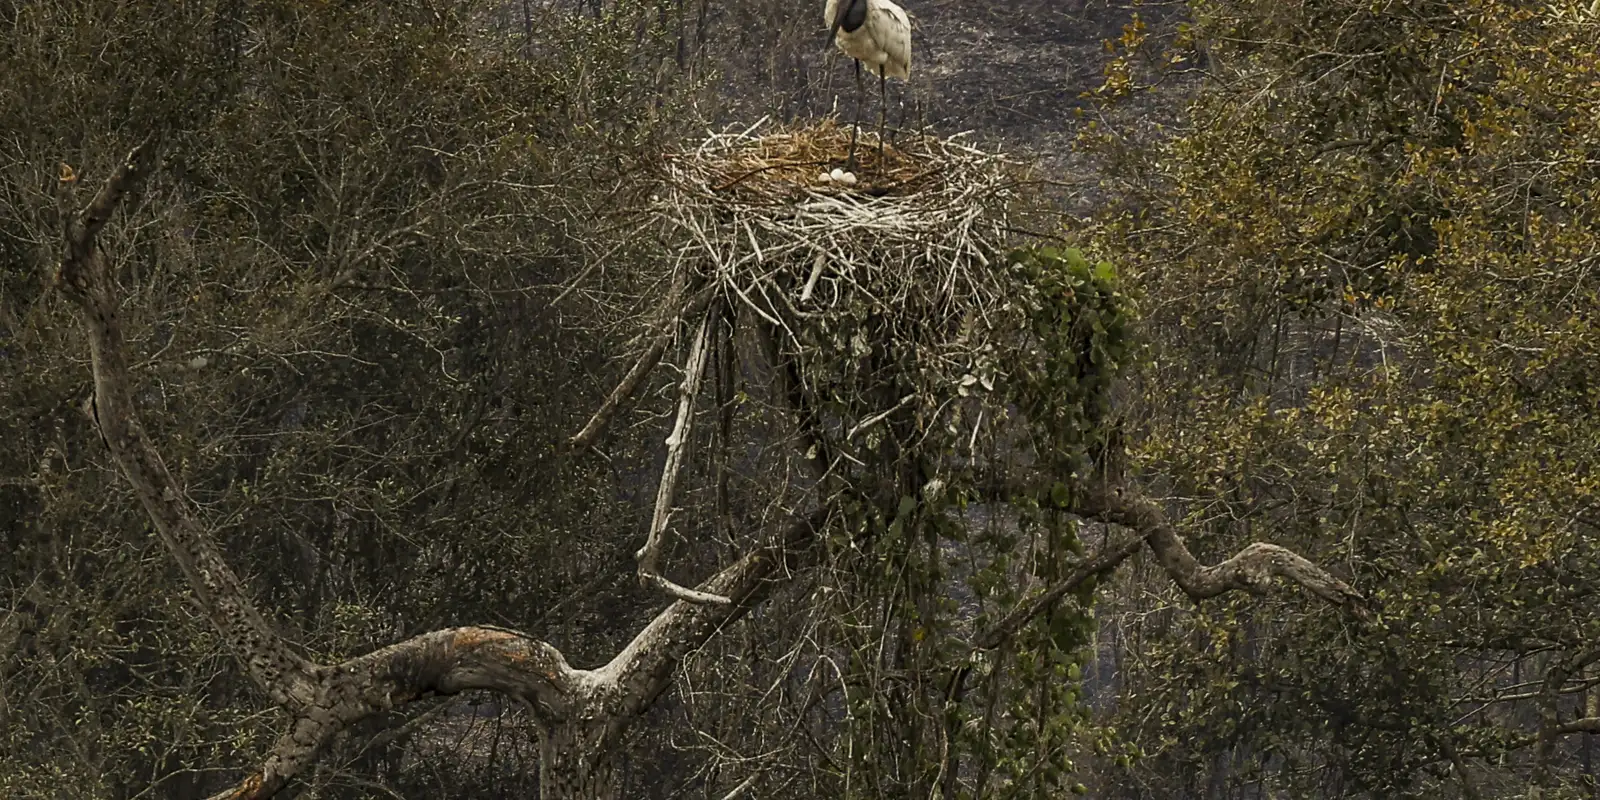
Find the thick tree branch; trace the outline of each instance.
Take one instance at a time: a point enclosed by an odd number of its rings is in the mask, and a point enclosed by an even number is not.
[[[64,219],[65,253],[57,278],[61,290],[79,306],[90,346],[94,379],[94,408],[97,423],[114,459],[199,598],[213,624],[259,686],[279,705],[297,709],[309,703],[315,694],[310,664],[298,655],[263,617],[194,515],[192,506],[147,436],[133,406],[131,383],[114,282],[95,237],[126,195],[150,171],[155,143],[147,142],[131,152],[84,210]],[[78,177],[63,165],[61,195],[64,206],[68,206]]]
[[[1360,615],[1365,614],[1359,593],[1309,560],[1281,546],[1259,542],[1250,544],[1234,556],[1216,565],[1203,566],[1191,553],[1159,504],[1126,486],[1116,486],[1090,494],[1078,510],[1083,516],[1133,529],[1147,542],[1165,571],[1191,599],[1200,600],[1235,590],[1263,593],[1274,577],[1290,579],[1325,600]]]
[[[583,696],[583,672],[571,668],[555,647],[513,631],[481,626],[446,629],[427,633],[330,667],[317,667],[317,690],[315,700],[299,711],[259,769],[211,800],[254,800],[271,797],[320,756],[336,735],[362,720],[424,698],[476,689],[494,691],[526,702],[543,725],[557,724],[571,715],[575,701]]]
[[[699,586],[699,591],[728,599],[728,604],[707,604],[678,601],[662,612],[598,673],[615,684],[622,693],[624,713],[630,716],[647,707],[668,686],[677,664],[729,623],[736,621],[765,599],[773,587],[796,569],[795,560],[815,542],[815,531],[826,523],[826,511],[820,511],[791,523],[779,541],[749,553]]]
[[[1037,616],[1049,610],[1091,578],[1111,571],[1148,543],[1165,570],[1192,599],[1199,600],[1234,590],[1263,591],[1273,575],[1291,578],[1330,602],[1363,614],[1358,593],[1301,556],[1276,545],[1254,543],[1229,560],[1211,567],[1202,566],[1192,555],[1157,503],[1120,486],[1090,495],[1075,511],[1083,516],[1133,531],[1108,543],[1093,557],[1083,562],[1065,578],[1021,604],[970,642],[973,652],[1000,647]],[[962,702],[972,663],[970,659],[952,672],[944,695],[947,710]],[[947,726],[943,733],[947,750],[954,732]],[[1015,494],[1007,489],[1005,497]]]
[[[1136,541],[1147,543],[1164,570],[1192,600],[1202,600],[1240,589],[1258,594],[1265,592],[1274,577],[1291,579],[1316,595],[1363,618],[1367,613],[1362,596],[1347,584],[1331,575],[1313,562],[1282,546],[1259,542],[1248,545],[1236,555],[1216,565],[1205,566],[1194,557],[1160,505],[1127,483],[1111,483],[1082,493],[1072,511],[1082,517],[1130,529],[1138,535]],[[998,480],[984,487],[985,495],[1001,502],[1017,495],[1020,487],[1007,480]]]
[[[673,603],[640,632],[607,666],[595,671],[572,669],[555,647],[513,631],[479,626],[434,631],[330,667],[319,667],[316,699],[300,711],[259,769],[212,800],[262,800],[272,796],[322,754],[334,737],[359,721],[427,697],[476,689],[494,691],[526,702],[546,729],[590,717],[615,737],[668,686],[681,660],[764,600],[778,580],[778,568],[793,569],[792,558],[814,540],[814,526],[824,522],[821,515],[792,524],[781,542],[751,552],[701,585],[696,591],[728,597],[729,604]]]

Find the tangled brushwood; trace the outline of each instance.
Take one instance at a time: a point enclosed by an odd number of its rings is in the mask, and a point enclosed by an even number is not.
[[[697,147],[668,156],[669,181],[652,206],[652,223],[671,250],[661,277],[670,285],[648,347],[573,444],[587,446],[677,341],[685,343],[676,413],[647,543],[638,553],[641,577],[682,599],[713,604],[726,598],[695,593],[662,577],[657,563],[709,363],[718,363],[718,376],[770,374],[778,385],[746,388],[792,411],[834,508],[843,511],[849,552],[868,553],[856,537],[883,543],[926,523],[958,525],[940,509],[962,506],[994,478],[1015,468],[1011,502],[1061,504],[1069,500],[1060,482],[1081,474],[1101,436],[1110,386],[1127,350],[1130,311],[1109,264],[1092,265],[1079,253],[1016,242],[1007,220],[1029,210],[1026,171],[1016,163],[949,138],[917,137],[885,147],[881,160],[872,137],[863,142],[861,176],[853,183],[828,174],[847,154],[849,130],[827,120],[796,128],[716,134]],[[727,358],[766,352],[766,369],[734,371]],[[717,407],[731,414],[730,387],[719,377]]]
[[[886,306],[921,299],[951,310],[960,305],[954,298],[976,294],[975,303],[993,299],[993,259],[1006,240],[1006,221],[1022,171],[1015,163],[951,139],[916,136],[886,146],[881,160],[872,134],[863,134],[857,183],[833,180],[828,169],[842,162],[849,144],[850,129],[825,120],[803,127],[758,133],[756,129],[713,135],[697,147],[668,159],[670,189],[657,208],[662,221],[683,235],[682,261],[699,265],[733,289],[757,291],[784,278],[800,281],[802,292],[793,311],[826,312],[851,288]],[[766,298],[760,310],[774,323],[788,310],[779,298]]]
[[[729,304],[778,331],[784,349],[799,357],[806,384],[849,430],[895,406],[919,406],[912,414],[929,423],[955,389],[992,388],[1001,372],[995,335],[1015,330],[1026,310],[1008,248],[1014,244],[1008,220],[1030,194],[1023,190],[1028,175],[1020,164],[952,138],[909,135],[880,149],[872,133],[862,133],[856,182],[840,181],[828,173],[846,157],[851,129],[828,119],[796,127],[719,133],[668,159],[669,184],[655,208],[666,240],[674,244],[682,285],[713,284]]]
[[[947,487],[949,475],[909,475],[907,462],[950,465],[949,455],[972,457],[981,437],[1016,416],[1020,403],[1049,402],[1026,423],[1053,425],[1051,450],[1061,449],[1061,425],[1092,428],[1123,350],[1125,303],[1108,264],[1092,266],[1075,251],[1059,251],[1019,242],[1008,220],[1036,209],[1026,167],[952,138],[912,135],[880,148],[873,134],[862,137],[859,174],[843,181],[832,168],[845,161],[851,130],[827,119],[799,126],[720,133],[666,159],[668,180],[652,206],[652,223],[670,248],[665,283],[675,286],[656,320],[691,325],[679,407],[680,424],[669,443],[685,437],[707,357],[736,332],[761,331],[797,381],[784,401],[811,421],[812,433],[841,469],[876,473],[867,484],[889,479],[882,496],[903,496],[930,480]],[[662,357],[676,334],[677,324],[665,324],[610,401],[574,442],[584,445]]]

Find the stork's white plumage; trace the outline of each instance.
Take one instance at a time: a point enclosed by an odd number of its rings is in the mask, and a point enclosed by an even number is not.
[[[831,35],[838,48],[855,60],[857,81],[856,118],[847,162],[853,169],[855,162],[856,135],[859,130],[860,100],[864,92],[861,77],[862,66],[880,77],[880,96],[882,104],[879,129],[879,153],[881,162],[884,129],[886,124],[886,78],[891,77],[909,81],[911,54],[911,26],[907,12],[890,0],[826,0],[825,23],[831,27]]]
[[[859,61],[870,71],[881,76],[909,80],[911,57],[911,26],[907,13],[891,0],[827,0],[825,10],[825,24],[834,29],[835,43],[844,53]]]

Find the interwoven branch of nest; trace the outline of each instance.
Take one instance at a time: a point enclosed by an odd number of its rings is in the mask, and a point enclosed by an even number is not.
[[[669,182],[655,208],[665,236],[676,245],[679,266],[718,281],[768,322],[781,325],[851,307],[885,315],[914,310],[927,323],[960,319],[1004,303],[1007,283],[999,255],[1006,250],[1009,210],[1019,197],[1020,167],[1002,156],[968,145],[960,139],[908,134],[885,146],[881,160],[875,133],[863,131],[858,149],[857,184],[847,184],[822,177],[846,159],[851,131],[830,119],[794,127],[766,129],[762,124],[740,131],[713,134],[698,146],[668,157]]]

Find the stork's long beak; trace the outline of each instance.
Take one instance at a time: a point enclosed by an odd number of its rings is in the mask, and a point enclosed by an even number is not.
[[[841,28],[850,9],[851,3],[845,2],[841,2],[837,7],[834,20],[831,27],[828,42],[833,43],[836,39],[837,33]]]

